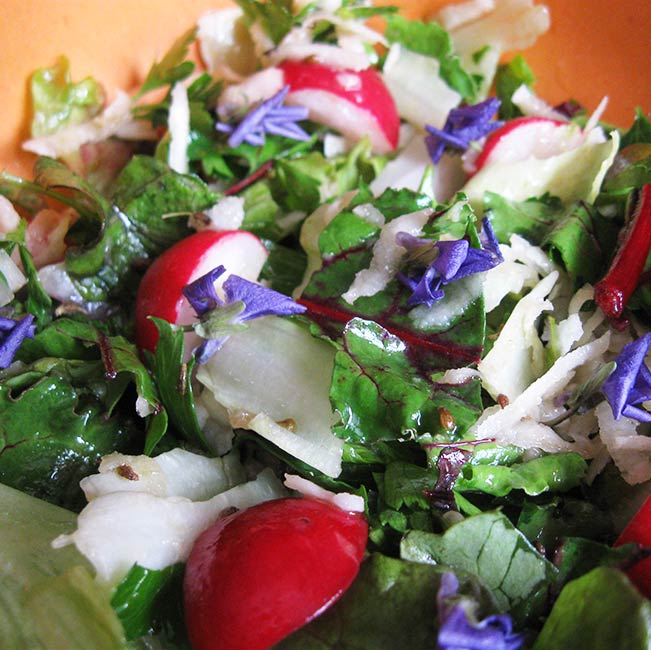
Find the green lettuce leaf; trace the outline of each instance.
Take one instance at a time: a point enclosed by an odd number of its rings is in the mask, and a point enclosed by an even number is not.
[[[73,545],[56,550],[51,547],[51,542],[57,535],[68,532],[75,527],[75,514],[67,511],[0,484],[0,564],[3,568],[0,574],[0,636],[4,649],[27,648],[35,650],[87,650],[92,647],[107,650],[120,650],[127,647],[122,627],[110,603],[110,594],[92,578],[92,567]]]
[[[71,81],[69,62],[65,56],[60,56],[52,67],[39,69],[31,76],[30,89],[34,115],[32,119],[31,132],[33,137],[49,135],[63,127],[87,121],[99,112],[104,102],[104,93],[100,84],[90,77],[76,83]]]

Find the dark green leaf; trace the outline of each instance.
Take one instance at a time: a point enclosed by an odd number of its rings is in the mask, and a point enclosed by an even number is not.
[[[25,246],[20,246],[19,249],[22,265],[27,281],[27,299],[25,303],[26,310],[35,316],[36,323],[40,328],[52,320],[52,300],[42,287],[38,274],[31,255]]]
[[[0,386],[0,481],[30,494],[70,508],[79,508],[85,500],[79,486],[80,479],[95,471],[101,456],[119,450],[128,453],[134,451],[141,432],[132,420],[115,417],[108,418],[89,390],[77,389],[61,378],[55,376],[43,378],[15,398],[6,385]]]
[[[440,409],[445,408],[454,415],[459,414],[459,423],[472,424],[480,412],[478,385],[474,385],[474,404],[470,391],[463,400],[452,387],[432,383],[423,377],[412,364],[407,353],[407,346],[397,337],[392,335],[375,322],[354,318],[345,327],[343,337],[343,349],[336,354],[331,391],[331,401],[342,417],[342,423],[334,428],[337,434],[349,442],[372,442],[415,438],[426,433],[433,435],[451,433],[441,422]],[[463,427],[459,426],[458,435],[464,435]],[[464,417],[463,411],[470,411],[469,417]]]
[[[571,648],[575,650],[640,650],[651,647],[651,603],[634,588],[623,573],[615,569],[600,567],[566,585],[555,604],[534,646],[534,650],[557,650],[561,648]]]
[[[430,504],[426,493],[435,490],[438,478],[438,472],[405,462],[393,462],[388,465],[383,476],[383,487],[382,496],[387,505],[395,510],[399,510],[405,507],[411,509],[429,510]]]
[[[264,280],[269,283],[270,288],[290,296],[293,290],[299,285],[304,275],[306,264],[306,256],[304,252],[299,250],[271,242],[264,242],[269,251],[269,255],[260,274],[260,279]]]
[[[595,209],[584,203],[579,203],[563,214],[556,222],[544,238],[541,245],[555,261],[566,269],[577,288],[587,283],[593,284],[602,277],[615,245],[619,228],[619,224],[605,218]]]
[[[499,512],[487,512],[466,519],[452,526],[442,535],[413,531],[406,535],[401,545],[401,556],[408,560],[433,564],[445,564],[455,570],[463,570],[479,577],[492,591],[502,611],[510,611],[516,621],[523,625],[526,621],[535,622],[542,611],[548,586],[556,579],[558,570],[533,548],[521,532],[514,528],[506,516]]]
[[[94,302],[118,296],[123,300],[134,292],[140,278],[137,267],[143,265],[190,232],[186,224],[188,216],[212,206],[217,198],[199,178],[174,172],[164,163],[147,156],[135,156],[118,177],[114,190],[114,207],[105,215],[101,237],[84,247],[69,251],[66,260],[66,267],[73,277],[74,284],[84,298]]]
[[[499,118],[503,120],[508,120],[521,116],[522,112],[512,101],[512,95],[523,84],[531,88],[535,81],[535,77],[531,69],[522,55],[518,54],[507,63],[499,65],[496,75],[495,84],[496,96],[500,99],[501,103],[499,111]]]
[[[194,356],[188,362],[184,362],[184,332],[161,319],[153,319],[159,331],[159,338],[152,362],[153,372],[157,379],[160,395],[173,427],[186,439],[201,449],[208,450],[206,440],[197,420],[191,378],[194,365]],[[160,439],[148,435],[145,447],[145,453],[151,453]]]
[[[437,634],[436,597],[443,573],[449,572],[449,568],[407,562],[375,554],[363,563],[357,578],[341,599],[315,620],[276,646],[280,650],[432,650]],[[479,616],[484,616],[494,610],[490,596],[474,577],[459,571],[457,575],[460,582],[459,593],[479,603]]]
[[[193,27],[180,36],[160,61],[153,64],[140,90],[136,96],[136,98],[140,97],[147,93],[160,87],[173,84],[188,77],[194,71],[194,63],[185,60],[190,46],[194,41],[196,37],[196,28]]]
[[[505,496],[515,489],[520,489],[530,496],[538,495],[549,491],[558,492],[565,492],[579,485],[587,470],[587,463],[580,455],[572,452],[566,452],[544,456],[508,467],[501,465],[474,465],[467,462],[455,484],[455,490],[462,492],[471,491],[478,491],[500,497]]]
[[[294,25],[294,18],[291,11],[291,0],[279,0],[275,2],[262,2],[255,0],[236,0],[237,4],[241,7],[247,19],[251,23],[258,22],[264,31],[272,40],[277,45]]]
[[[637,107],[634,121],[630,129],[622,137],[620,144],[620,150],[630,145],[640,143],[651,143],[651,122],[642,109]]]
[[[512,201],[492,192],[486,192],[484,196],[484,207],[491,220],[491,224],[499,241],[507,244],[512,233],[521,235],[531,243],[540,245],[552,226],[560,216],[562,209],[562,205],[559,201],[552,199],[532,199],[522,202]]]
[[[134,565],[116,588],[111,599],[111,604],[116,612],[123,626],[127,640],[133,640],[148,633],[155,627],[155,623],[162,600],[169,597],[169,589],[171,585],[178,587],[174,582],[175,577],[183,572],[183,565],[173,565],[161,570],[153,570]]]
[[[426,23],[419,21],[410,21],[399,15],[392,15],[388,18],[385,36],[391,42],[399,42],[405,47],[420,54],[437,59],[440,64],[440,76],[452,88],[460,93],[465,100],[470,101],[474,99],[477,89],[474,79],[462,67],[458,56],[454,53],[450,36],[441,26],[434,22]]]
[[[576,579],[600,566],[622,569],[635,563],[636,560],[642,559],[637,544],[627,544],[614,548],[609,545],[578,537],[566,537],[557,551],[555,563],[559,570],[559,584],[563,585],[572,580]]]

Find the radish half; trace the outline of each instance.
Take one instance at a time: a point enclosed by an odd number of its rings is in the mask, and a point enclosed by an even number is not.
[[[511,120],[489,135],[481,151],[475,156],[470,155],[466,158],[465,165],[467,172],[475,173],[484,167],[496,163],[511,163],[530,158],[544,159],[577,148],[584,140],[584,133],[574,124],[542,117],[522,117]]]
[[[355,141],[368,134],[376,153],[387,153],[395,149],[398,144],[400,121],[394,100],[380,76],[374,68],[359,70],[344,69],[301,61],[286,61],[277,66],[284,72],[284,84],[291,86],[285,103],[308,107],[311,120],[331,127]]]
[[[256,281],[268,255],[268,251],[258,237],[247,231],[239,230],[228,230],[222,231],[207,230],[193,234],[178,242],[156,259],[145,273],[137,293],[135,314],[136,344],[143,349],[154,350],[158,339],[158,330],[149,317],[154,316],[175,324],[186,325],[196,321],[196,315],[181,291],[185,286],[222,264],[227,270],[216,282],[217,291],[229,275],[234,274],[252,281]]]

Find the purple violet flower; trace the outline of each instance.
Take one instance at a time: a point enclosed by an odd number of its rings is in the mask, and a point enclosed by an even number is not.
[[[309,140],[310,136],[294,122],[307,119],[309,114],[308,108],[301,106],[282,106],[283,102],[289,90],[289,85],[283,87],[280,91],[251,110],[242,120],[237,127],[223,122],[217,122],[216,130],[230,134],[228,145],[234,148],[245,142],[254,146],[264,145],[266,133],[304,141]]]
[[[524,640],[524,636],[513,632],[513,625],[510,616],[506,614],[492,615],[478,622],[472,621],[469,613],[472,603],[458,599],[458,581],[454,573],[445,573],[442,577],[437,599],[437,607],[439,620],[438,643],[438,650],[519,650]]]
[[[623,416],[646,422],[651,422],[651,413],[636,406],[651,399],[651,372],[644,362],[651,343],[651,332],[644,336],[625,345],[616,359],[616,368],[602,385],[602,390],[611,407],[616,421]]]
[[[227,270],[221,265],[184,287],[183,292],[200,319],[200,323],[195,327],[206,340],[197,348],[195,355],[199,364],[205,363],[214,353],[218,351],[232,333],[239,330],[246,321],[269,315],[285,316],[303,313],[306,308],[283,294],[235,275],[230,275],[223,284],[223,288],[226,301],[222,300],[216,292],[214,282]]]
[[[425,124],[425,128],[429,134],[425,138],[426,147],[431,158],[435,164],[439,162],[446,148],[451,148],[461,150],[466,150],[471,142],[479,140],[503,125],[503,121],[491,120],[499,108],[500,100],[493,97],[477,104],[454,109],[450,111],[442,130]]]
[[[20,346],[25,338],[33,338],[35,330],[33,323],[34,319],[33,315],[30,314],[18,320],[0,316],[0,369],[5,369],[10,366]]]
[[[498,242],[489,220],[485,217],[482,222],[483,227],[479,237],[482,248],[472,248],[467,240],[439,241],[430,245],[439,253],[420,277],[401,273],[397,277],[413,292],[408,301],[409,307],[421,304],[431,307],[434,302],[443,298],[445,294],[441,287],[462,278],[491,269],[503,261]],[[404,233],[399,233],[396,237],[397,243],[409,250],[414,250],[432,240],[423,240],[409,236]]]

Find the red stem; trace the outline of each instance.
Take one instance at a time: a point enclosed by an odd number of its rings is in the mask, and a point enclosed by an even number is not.
[[[646,184],[641,188],[638,200],[631,218],[625,229],[616,254],[606,275],[595,286],[595,300],[606,316],[615,321],[621,318],[628,301],[638,284],[651,248],[651,184]]]
[[[271,168],[273,164],[273,160],[269,160],[253,173],[229,188],[224,193],[224,195],[228,196],[236,194],[264,176]]]

